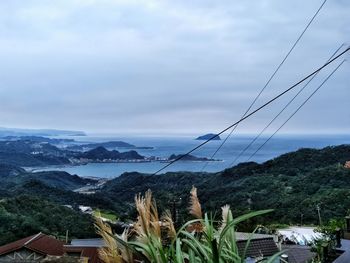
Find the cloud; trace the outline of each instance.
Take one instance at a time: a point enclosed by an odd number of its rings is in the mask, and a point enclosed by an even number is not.
[[[184,132],[198,130],[217,130],[238,119],[264,84],[319,6],[322,1],[294,1],[290,3],[275,0],[263,1],[167,1],[145,0],[107,0],[17,1],[0,2],[0,94],[2,101],[0,108],[0,119],[2,126],[62,128],[73,128],[99,132],[126,132],[155,130]],[[342,42],[348,41],[350,4],[346,1],[329,1],[321,12],[276,78],[258,101],[259,105],[299,79],[325,61]],[[323,123],[330,122],[334,130],[341,132],[350,131],[350,123],[343,120],[349,113],[347,105],[349,64],[347,62],[342,69],[292,123],[286,127],[285,132],[298,131],[329,130]],[[278,103],[241,127],[241,132],[253,132],[264,125],[283,104]]]

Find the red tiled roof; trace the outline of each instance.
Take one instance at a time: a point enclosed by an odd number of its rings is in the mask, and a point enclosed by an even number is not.
[[[24,238],[0,247],[0,255],[6,254],[17,250],[22,248],[26,248],[36,252],[44,255],[48,255],[59,256],[64,254],[63,249],[64,242],[60,241],[56,239],[41,233]]]

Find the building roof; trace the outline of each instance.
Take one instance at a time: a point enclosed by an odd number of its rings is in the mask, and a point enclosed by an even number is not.
[[[346,263],[350,262],[350,240],[342,239],[341,240],[341,247],[336,249],[338,251],[343,252],[340,256],[333,261],[333,263]]]
[[[273,255],[279,252],[279,250],[277,246],[272,237],[267,237],[269,238],[265,238],[251,239],[247,251],[245,255],[245,257],[254,257],[252,258],[264,256],[262,257],[268,257]],[[245,253],[244,252],[247,242],[247,240],[239,240],[237,241],[237,245],[239,252],[241,256]]]
[[[27,237],[8,244],[4,245],[0,247],[0,255],[2,255],[24,248],[34,251],[40,254],[58,256],[63,255],[63,248],[64,242],[58,240],[42,233],[38,233],[38,234]]]
[[[350,240],[345,239],[341,239],[341,247],[337,248],[335,248],[339,251],[350,251]]]
[[[279,229],[277,232],[284,238],[282,239],[287,239],[294,242],[295,243],[301,245],[306,245],[311,243],[316,239],[321,237],[321,234],[314,231],[316,229],[313,227],[306,227],[293,226],[283,229]]]
[[[311,252],[311,248],[309,246],[293,245],[282,245],[282,250],[285,250],[284,254],[287,254],[288,256],[288,263],[302,263],[311,261],[316,255],[316,253]]]
[[[333,261],[333,263],[349,263],[350,261],[350,251],[346,251]]]
[[[64,246],[64,250],[69,256],[69,253],[79,253],[80,257],[84,257],[89,258],[89,263],[103,263],[103,261],[99,258],[98,249],[105,246],[105,241],[101,238],[93,238],[91,239],[74,239],[72,240],[70,245],[66,245]]]
[[[104,241],[102,238],[94,238],[90,239],[72,239],[70,246],[85,247],[101,247],[105,246],[105,242]]]
[[[241,240],[256,239],[272,238],[275,236],[267,234],[263,234],[253,233],[255,234],[244,232],[235,232],[235,236],[237,241]]]
[[[89,263],[103,263],[103,261],[99,258],[99,254],[98,251],[99,247],[85,247],[73,246],[69,245],[64,247],[65,252],[69,255],[71,253],[80,253],[80,257],[89,258]]]

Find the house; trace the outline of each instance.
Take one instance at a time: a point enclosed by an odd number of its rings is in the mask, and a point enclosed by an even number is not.
[[[237,246],[240,256],[244,256],[251,262],[256,262],[256,260],[270,257],[274,255],[279,252],[279,250],[274,239],[274,235],[260,234],[255,234],[240,232],[236,232],[236,238]],[[248,240],[250,240],[249,244],[246,251],[245,255],[244,254],[245,250]]]
[[[93,214],[93,209],[89,206],[87,206],[79,205],[79,210],[83,213],[89,214]]]
[[[259,260],[270,257],[282,251],[284,252],[280,257],[284,256],[285,262],[292,263],[301,263],[310,262],[316,255],[315,253],[311,252],[311,248],[309,246],[301,245],[287,245],[279,243],[279,239],[277,235],[259,234],[255,234],[239,232],[236,232],[236,237],[238,250],[240,255],[242,256],[246,247],[247,242],[250,238],[250,243],[246,251],[245,257],[247,262],[251,263],[260,262]],[[284,262],[278,260],[275,262]]]
[[[92,239],[73,239],[69,245],[65,245],[64,248],[65,253],[67,256],[74,257],[87,260],[86,261],[86,262],[93,263],[103,263],[103,262],[99,257],[98,249],[104,247],[105,243],[103,239],[99,238],[94,238]]]
[[[63,248],[64,242],[58,240],[50,236],[46,235],[42,233],[38,233],[38,234],[27,237],[0,247],[0,262],[39,262],[48,256],[62,256],[64,253]]]
[[[290,227],[282,229],[277,230],[277,233],[284,242],[290,242],[294,243],[298,245],[305,246],[311,244],[316,239],[321,238],[321,234],[316,232],[315,231],[316,227],[308,227],[290,226]]]
[[[103,263],[99,258],[98,249],[106,245],[102,239],[97,238],[95,239],[73,239],[69,245],[65,245],[65,243],[52,237],[39,232],[38,234],[24,238],[0,247],[0,262],[3,263],[9,262],[24,263],[49,262],[58,263],[62,262],[67,263]]]

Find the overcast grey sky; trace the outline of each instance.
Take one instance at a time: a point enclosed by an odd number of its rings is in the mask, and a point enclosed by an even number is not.
[[[0,126],[30,128],[55,128],[84,130],[88,132],[127,133],[177,133],[218,131],[239,118],[289,49],[323,0],[300,0],[286,1],[274,0],[252,1],[240,0],[198,1],[124,0],[8,0],[0,2]],[[350,29],[350,0],[329,0],[285,65],[258,102],[259,105],[298,80],[324,62],[337,47],[344,42],[349,43]],[[345,133],[350,131],[350,79],[348,61],[323,88],[283,130],[283,132],[336,132]],[[287,97],[240,126],[239,132],[255,132],[271,119],[273,115],[286,101]],[[304,97],[325,77],[329,69],[317,78]]]

